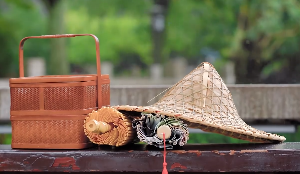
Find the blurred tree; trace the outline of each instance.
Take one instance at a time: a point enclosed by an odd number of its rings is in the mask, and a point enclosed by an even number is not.
[[[16,39],[14,34],[14,30],[15,30],[12,24],[11,23],[0,16],[0,41],[1,39],[0,46],[0,51],[1,55],[0,62],[0,77],[7,77],[11,67],[13,60],[13,56],[14,58],[15,54],[13,54],[13,50],[12,50],[14,42]],[[5,26],[6,27],[1,27],[1,26]]]
[[[154,63],[163,63],[163,59],[162,50],[163,50],[166,36],[165,28],[166,18],[170,1],[168,0],[154,0],[154,3],[151,10],[151,25],[153,48],[153,55]]]
[[[164,54],[163,50],[164,50],[167,36],[166,27],[168,12],[170,1],[171,0],[153,0],[154,3],[153,3],[151,11],[151,24],[152,44],[152,51],[153,63],[156,64],[161,64],[163,68],[164,72],[162,73],[166,76],[169,76],[172,71],[172,67],[169,66],[169,55]]]
[[[0,61],[0,77],[7,77],[11,75],[18,75],[12,71],[11,71],[13,64],[14,60],[16,60],[18,55],[16,51],[15,46],[18,42],[16,33],[18,28],[14,22],[10,20],[8,16],[11,5],[17,6],[18,8],[25,9],[31,9],[33,5],[29,2],[25,2],[21,0],[11,1],[6,0],[4,1],[0,1],[0,54],[1,52]]]
[[[262,83],[264,77],[268,76],[273,72],[283,68],[284,65],[289,65],[299,73],[300,72],[298,64],[295,64],[295,59],[287,59],[287,55],[294,55],[299,53],[295,46],[299,44],[299,22],[300,17],[299,4],[299,0],[291,0],[287,1],[275,0],[271,1],[249,0],[236,0],[228,1],[216,0],[212,1],[208,0],[199,1],[195,0],[185,1],[180,1],[172,0],[169,10],[167,52],[185,56],[189,58],[193,57],[199,59],[198,53],[200,49],[206,46],[220,51],[224,60],[232,60],[235,64],[235,70],[237,79],[237,83]],[[291,79],[288,75],[284,78]],[[290,61],[294,62],[293,65],[289,63]]]
[[[222,66],[225,61],[233,61],[236,65],[236,71],[237,83],[296,83],[300,81],[300,77],[291,75],[300,73],[299,47],[300,43],[299,26],[299,0],[284,1],[280,0],[267,1],[253,0],[233,0],[229,1],[217,0],[191,0],[187,1],[167,0],[165,6],[167,10],[165,30],[165,38],[157,37],[156,49],[152,43],[151,26],[151,9],[156,2],[165,4],[165,1],[131,0],[124,1],[120,0],[80,0],[64,1],[56,0],[30,1],[22,0],[10,1],[6,0],[6,4],[10,4],[9,10],[0,10],[0,35],[5,44],[1,49],[0,61],[6,61],[1,64],[9,64],[9,61],[16,61],[17,59],[9,60],[5,57],[18,56],[14,47],[21,38],[30,35],[69,33],[92,33],[98,36],[100,41],[101,59],[105,61],[112,61],[120,72],[134,64],[141,66],[145,69],[148,65],[166,57],[182,56],[187,58],[191,64],[197,64],[203,60],[199,50],[205,47],[209,49],[219,51],[222,57],[221,61],[214,62],[217,68]],[[46,41],[28,41],[25,45],[25,57],[40,56],[49,58],[49,67],[55,71],[60,69],[65,72],[50,72],[50,74],[64,74],[68,71],[68,62],[81,65],[95,62],[95,49],[93,39],[81,37],[68,40],[65,54],[63,47],[64,39],[54,39],[50,42],[52,46],[48,46]],[[45,2],[43,7],[46,3],[50,14],[49,22],[41,6],[41,2]],[[161,55],[156,61],[152,50],[156,50]],[[28,9],[24,8],[32,2],[34,8]],[[3,72],[8,71],[7,67],[0,68]],[[66,53],[70,59],[65,61]],[[62,24],[66,25],[65,31]],[[49,54],[50,47],[53,51]]]
[[[9,21],[7,25],[3,25],[5,30],[10,31],[13,35],[13,37],[4,32],[4,37],[5,37],[9,40],[2,39],[3,42],[8,49],[0,53],[5,54],[11,54],[10,58],[2,57],[1,56],[0,61],[11,61],[11,66],[6,65],[7,68],[1,68],[1,70],[5,70],[6,74],[11,77],[15,77],[19,75],[17,74],[18,66],[18,46],[17,48],[19,42],[23,37],[35,35],[43,35],[49,33],[57,33],[50,30],[62,29],[61,25],[57,23],[59,27],[55,26],[49,22],[51,24],[47,25],[48,21],[47,9],[45,12],[45,4],[49,5],[47,1],[19,0],[13,1],[5,0],[5,6],[6,10],[0,15],[0,18],[4,19],[7,21]],[[33,39],[26,41],[24,47],[24,54],[25,62],[28,57],[40,57],[50,59],[50,68],[47,64],[47,69],[54,69],[54,73],[50,70],[49,74],[66,74],[62,71],[69,73],[68,69],[69,65],[66,63],[64,63],[64,59],[66,60],[63,49],[65,44],[56,44],[57,41],[55,39],[51,40],[54,48],[50,49],[55,51],[50,51],[48,44],[49,40],[43,39]],[[56,19],[61,18],[62,14],[57,14]],[[52,52],[53,59],[49,58],[49,53]],[[48,12],[55,11],[54,7],[47,7],[50,8],[54,8]],[[57,10],[58,12],[53,12],[54,16],[60,11],[62,10]],[[48,25],[50,29],[46,30]],[[58,50],[54,47],[58,46]],[[0,30],[0,35],[3,33]]]
[[[118,71],[128,69],[135,64],[142,67],[145,67],[153,62],[151,51],[152,46],[151,41],[150,14],[151,1],[143,1],[129,0],[125,1],[121,0],[112,0],[114,1],[100,0],[95,1],[91,0],[82,1],[80,0],[74,0],[68,4],[69,8],[66,14],[66,20],[67,30],[71,33],[94,33],[99,39],[100,43],[101,61],[110,61],[116,66]],[[83,37],[70,40],[68,50],[69,59],[71,63],[80,64],[86,64],[95,63],[95,49],[93,39],[88,37]]]
[[[65,38],[61,38],[57,39],[51,39],[50,44],[50,51],[51,49],[50,55],[48,61],[48,74],[54,75],[63,74],[69,74],[70,72],[70,68],[66,53],[66,49],[67,49],[66,45]],[[65,24],[64,15],[66,7],[65,1],[57,0],[44,0],[44,2],[47,8],[49,13],[48,26],[48,33],[51,34],[65,34]]]
[[[268,76],[272,71],[276,71],[287,65],[290,60],[282,56],[278,56],[278,53],[284,50],[283,44],[287,45],[289,41],[299,34],[299,30],[300,24],[295,21],[300,21],[300,4],[298,0],[280,1],[277,0],[273,1],[267,1],[263,2],[255,0],[248,0],[240,2],[237,24],[231,45],[228,49],[227,56],[231,58],[235,62],[236,66],[235,69],[238,83],[261,83],[263,79],[262,76]],[[289,49],[290,52],[296,53],[297,50]],[[290,66],[294,66],[290,64]]]

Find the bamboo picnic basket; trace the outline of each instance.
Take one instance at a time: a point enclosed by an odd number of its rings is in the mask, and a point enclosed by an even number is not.
[[[93,145],[85,135],[83,128],[84,120],[87,114],[104,106],[110,106],[110,82],[109,75],[101,75],[101,70],[99,44],[99,40],[95,35],[89,34],[65,34],[61,35],[47,35],[26,37],[21,40],[19,47],[19,78],[12,78],[9,80],[11,101],[10,116],[12,127],[12,148],[57,149],[81,149],[89,147]],[[50,75],[44,76],[24,77],[24,70],[23,47],[25,40],[33,38],[43,39],[50,38],[57,38],[76,37],[78,36],[90,36],[94,38],[96,46],[96,56],[97,74],[79,75]]]

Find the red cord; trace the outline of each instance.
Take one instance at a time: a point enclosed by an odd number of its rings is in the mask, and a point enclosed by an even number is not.
[[[166,159],[166,151],[165,138],[165,133],[163,133],[164,147],[164,156],[163,169],[162,174],[168,174],[168,172],[166,166],[167,166]]]

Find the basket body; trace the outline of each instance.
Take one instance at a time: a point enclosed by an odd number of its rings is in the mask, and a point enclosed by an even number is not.
[[[97,82],[97,75],[77,75],[75,76],[42,76],[34,77],[14,78],[10,79],[11,111],[12,135],[12,148],[25,148],[78,149],[89,147],[91,144],[84,134],[83,127],[83,122],[85,115],[98,108],[98,99],[102,101],[102,105],[106,106],[110,104],[110,84],[109,75],[101,75],[101,83]],[[101,85],[101,99],[98,98],[98,84]]]
[[[93,146],[92,145],[84,134],[82,127],[85,115],[72,115],[68,116],[60,115],[55,116],[51,115],[42,115],[44,116],[36,115],[32,116],[28,115],[29,116],[11,116],[12,134],[12,141],[11,148],[38,149],[82,149]]]
[[[12,127],[12,148],[28,148],[51,149],[82,149],[93,145],[84,134],[83,126],[86,115],[92,111],[102,107],[110,105],[110,84],[109,75],[101,75],[101,66],[100,59],[99,40],[95,35],[89,34],[63,34],[61,35],[53,35],[31,36],[23,38],[20,43],[19,48],[19,78],[11,78],[9,82],[10,86],[11,105],[10,112],[10,116]],[[23,46],[25,41],[29,39],[65,38],[68,37],[77,37],[80,36],[90,36],[94,38],[96,51],[96,58],[97,74],[81,75],[55,75],[28,77],[24,77],[24,69]]]

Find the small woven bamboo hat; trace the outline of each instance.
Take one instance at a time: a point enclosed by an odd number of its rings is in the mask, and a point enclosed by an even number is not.
[[[204,131],[222,134],[227,136],[252,142],[277,143],[285,141],[285,137],[255,129],[245,123],[240,117],[235,106],[230,92],[215,68],[209,62],[203,62],[196,68],[170,89],[166,93],[159,101],[152,105],[148,106],[131,106],[127,105],[115,106],[112,107],[120,111],[130,111],[151,113],[155,113],[176,118],[181,119],[191,128],[196,128]]]

